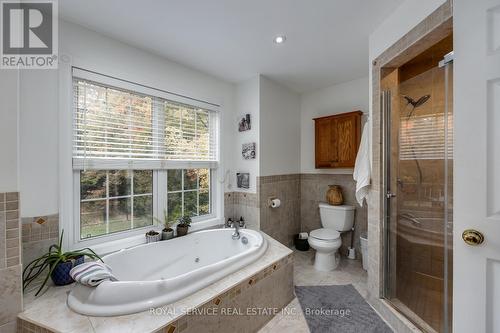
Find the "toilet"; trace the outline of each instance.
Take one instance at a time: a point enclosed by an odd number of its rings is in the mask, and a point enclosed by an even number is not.
[[[323,228],[317,229],[310,232],[308,240],[310,246],[316,250],[314,266],[317,271],[332,271],[337,267],[339,260],[338,250],[342,243],[340,233],[351,230],[353,226],[355,207],[347,205],[332,206],[326,203],[320,203],[319,206],[321,222]]]

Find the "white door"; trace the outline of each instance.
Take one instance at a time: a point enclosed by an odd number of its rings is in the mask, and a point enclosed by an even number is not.
[[[454,71],[454,131],[455,135],[454,174],[454,227],[453,332],[500,332],[500,0],[454,0],[454,48],[455,52]],[[481,232],[484,236],[484,241],[480,246],[467,245],[462,238],[462,232],[467,229],[473,229]]]

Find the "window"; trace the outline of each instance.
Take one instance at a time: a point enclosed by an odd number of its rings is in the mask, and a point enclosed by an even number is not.
[[[167,180],[167,213],[169,221],[174,221],[183,215],[196,216],[203,216],[209,214],[211,210],[210,203],[210,174],[209,169],[184,169],[180,170],[169,170]]]
[[[73,69],[73,164],[75,203],[76,237],[81,240],[123,232],[130,232],[154,225],[157,218],[163,220],[163,211],[167,211],[168,221],[175,221],[183,215],[192,216],[194,222],[213,216],[213,188],[211,175],[218,165],[217,156],[218,114],[212,108],[199,106],[200,102],[187,100],[176,96],[165,96],[164,92],[94,74],[90,75],[84,71]]]
[[[88,238],[116,232],[153,225],[153,173],[149,170],[137,170],[133,171],[125,170],[89,170],[80,172],[80,230],[81,238]]]

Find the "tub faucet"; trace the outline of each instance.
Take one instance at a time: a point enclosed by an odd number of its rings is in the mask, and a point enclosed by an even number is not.
[[[237,240],[240,239],[240,235],[239,231],[240,225],[238,221],[234,221],[236,222],[232,222],[231,227],[234,227],[235,229],[234,233],[232,234],[232,238],[233,240]]]

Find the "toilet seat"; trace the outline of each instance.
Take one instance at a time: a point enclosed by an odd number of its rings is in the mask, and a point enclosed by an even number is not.
[[[309,237],[312,238],[324,241],[334,241],[340,238],[340,233],[337,231],[333,229],[325,228],[322,228],[311,231]]]

